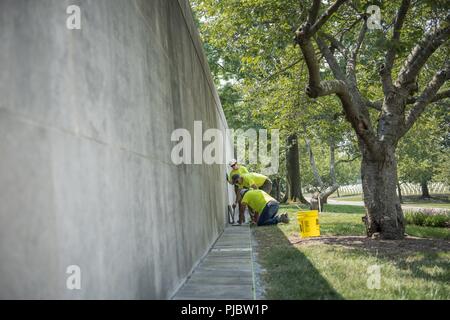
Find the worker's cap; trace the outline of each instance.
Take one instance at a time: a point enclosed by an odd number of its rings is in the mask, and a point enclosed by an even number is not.
[[[241,197],[243,197],[248,190],[249,189],[241,189],[240,192]]]
[[[235,165],[236,163],[237,165],[237,160],[235,159],[231,159],[233,160],[230,160],[229,164],[231,167]]]
[[[240,178],[240,175],[238,174],[234,174],[232,177],[232,183],[235,184],[237,183]]]

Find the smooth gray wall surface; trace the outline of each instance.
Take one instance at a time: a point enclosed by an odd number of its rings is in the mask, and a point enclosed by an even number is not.
[[[203,121],[203,129],[214,128],[223,129],[227,126],[187,1],[178,0],[0,0],[0,298],[113,299],[169,299],[225,227],[225,209],[231,194],[225,183],[226,166],[222,165],[174,165],[171,160],[171,134],[174,129],[185,128],[193,132],[194,119]],[[73,4],[81,7],[81,30],[66,29],[66,7]],[[81,290],[68,290],[66,269],[70,264],[81,267]]]

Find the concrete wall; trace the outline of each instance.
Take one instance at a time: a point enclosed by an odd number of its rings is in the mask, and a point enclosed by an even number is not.
[[[224,183],[225,165],[174,165],[170,157],[172,146],[170,135],[175,128],[193,129],[193,120],[203,120],[203,128],[225,128],[226,124],[187,1],[181,0],[0,0],[0,298],[49,298],[76,299],[121,298],[130,299],[169,298],[224,228],[229,191]],[[66,7],[72,4],[81,6],[82,30],[66,29]],[[67,290],[66,285],[66,267],[77,264],[81,269],[82,290]]]

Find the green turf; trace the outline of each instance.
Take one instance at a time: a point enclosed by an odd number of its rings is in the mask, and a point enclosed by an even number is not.
[[[422,250],[384,250],[383,246],[373,249],[359,245],[357,241],[347,245],[340,243],[326,243],[310,245],[300,245],[293,243],[299,232],[299,228],[296,219],[296,212],[300,210],[294,206],[281,206],[281,210],[289,213],[292,223],[266,227],[258,227],[252,229],[257,240],[258,261],[267,272],[262,276],[267,298],[272,299],[450,299],[450,252]],[[325,207],[331,211],[320,214],[321,236],[365,236],[365,229],[361,219],[362,214],[347,206],[334,205]],[[408,226],[406,232],[411,236],[431,238],[450,239],[450,230],[446,228],[436,228]],[[381,277],[380,289],[367,289],[368,266],[380,265]],[[344,213],[336,213],[341,209]]]
[[[427,207],[432,208],[439,208],[450,209],[450,201],[448,195],[433,195],[431,199],[422,199],[418,196],[403,196],[403,205],[405,206],[427,208]],[[363,201],[362,194],[358,195],[346,196],[338,197],[334,197],[331,199],[338,201],[355,201],[353,202]]]

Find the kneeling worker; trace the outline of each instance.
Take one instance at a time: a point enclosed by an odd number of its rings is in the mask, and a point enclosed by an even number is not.
[[[250,207],[248,208],[253,214],[253,218],[259,227],[260,226],[277,224],[281,222],[285,223],[289,223],[289,219],[287,214],[285,213],[278,216],[277,215],[279,207],[279,203],[273,198],[268,194],[262,190],[243,189],[240,191],[241,195],[241,201],[242,205]]]
[[[266,176],[261,174],[255,173],[248,173],[246,174],[236,174],[232,176],[232,180],[233,184],[238,185],[240,189],[246,188],[247,189],[251,188],[255,189],[259,189],[265,191],[266,193],[270,193],[272,189],[272,183],[270,179]]]

